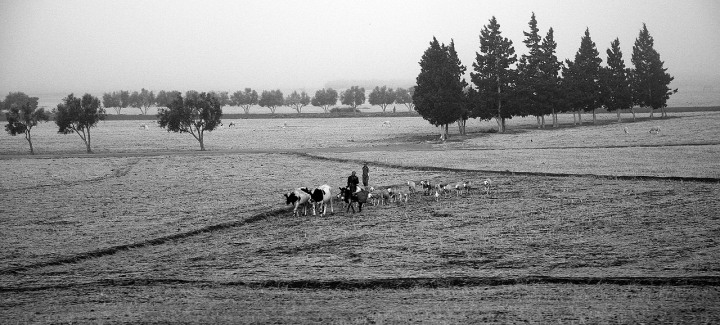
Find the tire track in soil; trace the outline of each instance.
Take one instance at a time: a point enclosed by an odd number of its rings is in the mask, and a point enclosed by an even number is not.
[[[680,181],[707,183],[720,183],[720,178],[704,177],[655,176],[639,175],[610,175],[558,173],[546,172],[501,171],[495,170],[469,169],[431,166],[410,166],[379,162],[373,162],[373,165],[389,168],[418,171],[435,172],[483,173],[488,174],[517,176],[516,175],[526,176],[569,177],[590,177],[614,180],[631,180],[635,181],[640,180],[647,181],[651,180]],[[284,152],[284,154],[293,155],[316,160],[337,162],[344,163],[361,164],[366,160],[360,159],[339,158],[318,156],[311,153],[291,152]]]
[[[523,277],[454,277],[432,278],[425,277],[411,278],[354,279],[332,280],[279,280],[257,281],[234,281],[228,282],[205,280],[194,280],[171,278],[104,279],[90,282],[45,286],[0,287],[0,292],[27,292],[47,290],[91,288],[100,287],[149,286],[170,285],[194,285],[206,287],[219,286],[228,286],[245,287],[253,289],[273,288],[278,289],[340,290],[410,289],[415,288],[439,288],[462,287],[527,285],[544,284],[593,285],[624,285],[657,286],[720,286],[720,276],[657,277],[564,277],[542,276],[527,276]]]
[[[33,186],[21,188],[13,188],[4,190],[0,190],[0,193],[6,193],[10,192],[46,188],[59,187],[74,186],[82,184],[91,183],[96,183],[101,182],[107,180],[111,178],[117,178],[126,176],[130,171],[140,160],[139,158],[131,161],[125,166],[114,169],[112,173],[91,179],[62,182],[50,184],[35,185]]]
[[[190,231],[154,238],[139,242],[115,246],[77,254],[53,260],[25,265],[0,269],[0,274],[11,274],[51,266],[55,266],[65,264],[77,263],[86,260],[115,254],[120,251],[151,246],[155,246],[178,240],[202,234],[245,225],[264,220],[269,217],[278,216],[289,211],[288,207],[260,213],[242,220],[233,221],[212,225]]]

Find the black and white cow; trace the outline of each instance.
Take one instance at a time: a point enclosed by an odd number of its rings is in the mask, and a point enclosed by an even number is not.
[[[294,209],[293,210],[293,216],[298,216],[298,208],[303,205],[303,211],[304,215],[307,215],[307,206],[310,200],[310,194],[306,193],[308,191],[306,187],[300,187],[284,195],[286,199],[286,205],[293,204]]]
[[[327,205],[329,204],[331,209],[331,213],[334,213],[334,210],[332,206],[332,201],[331,188],[328,184],[324,184],[312,190],[303,189],[304,192],[310,195],[310,199],[309,201],[313,208],[313,215],[316,215],[316,206],[320,206],[321,210],[322,208],[321,216],[326,216]]]

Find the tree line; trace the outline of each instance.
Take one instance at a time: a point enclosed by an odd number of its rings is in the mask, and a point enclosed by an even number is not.
[[[666,117],[665,109],[669,97],[678,90],[671,90],[668,86],[673,79],[666,71],[654,46],[654,41],[644,24],[635,42],[631,60],[634,68],[626,67],[621,52],[619,39],[615,39],[607,50],[606,66],[602,66],[602,60],[587,28],[574,59],[561,61],[556,57],[556,46],[552,27],[541,37],[534,12],[528,24],[529,31],[524,32],[524,43],[529,51],[518,59],[512,41],[502,36],[499,24],[494,15],[482,29],[480,35],[480,52],[476,52],[476,58],[472,65],[473,70],[470,74],[471,85],[466,82],[464,75],[467,69],[459,60],[453,41],[448,45],[440,44],[434,36],[420,62],[421,71],[416,79],[416,87],[413,97],[416,111],[433,125],[444,127],[445,137],[448,132],[448,125],[457,122],[461,134],[465,134],[465,124],[468,118],[477,118],[485,120],[496,119],[499,132],[505,132],[507,119],[517,116],[521,117],[536,116],[539,127],[545,127],[545,116],[551,116],[553,127],[558,127],[557,113],[572,112],[575,123],[582,123],[582,112],[592,112],[594,124],[596,120],[595,111],[600,108],[616,112],[620,123],[620,111],[630,109],[635,120],[634,107],[650,107],[652,119],[654,109],[661,109],[661,117]]]
[[[384,86],[373,89],[367,98],[363,87],[352,86],[341,93],[331,88],[319,89],[312,98],[304,91],[299,92],[295,91],[285,97],[280,90],[263,91],[259,96],[256,90],[248,88],[234,92],[231,96],[227,91],[215,92],[215,90],[207,93],[216,98],[221,106],[232,106],[241,107],[246,115],[250,113],[250,107],[257,105],[268,108],[273,115],[277,108],[283,106],[290,107],[300,114],[304,107],[310,105],[323,108],[324,112],[329,113],[332,106],[336,106],[339,98],[341,105],[347,105],[355,109],[367,101],[371,105],[379,105],[384,113],[389,104],[402,104],[411,112],[414,107],[412,100],[414,86],[408,89],[400,88],[395,89]],[[106,108],[113,108],[119,115],[124,107],[139,108],[141,115],[146,115],[150,107],[167,107],[177,97],[182,94],[178,91],[159,91],[156,96],[153,91],[149,91],[143,88],[139,91],[132,92],[123,90],[102,94],[102,105]],[[197,96],[197,91],[190,90],[185,93],[185,97]]]

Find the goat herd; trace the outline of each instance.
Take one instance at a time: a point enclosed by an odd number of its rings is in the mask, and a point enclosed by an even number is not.
[[[402,186],[393,186],[381,188],[375,188],[371,186],[364,187],[358,186],[354,192],[348,187],[338,187],[339,193],[333,197],[331,186],[325,184],[312,189],[305,187],[298,188],[284,195],[287,205],[293,204],[293,215],[297,217],[299,208],[303,207],[303,214],[307,216],[307,208],[312,206],[312,212],[315,216],[319,209],[322,216],[326,215],[328,204],[332,213],[334,213],[333,200],[339,200],[342,204],[346,213],[351,209],[355,213],[355,205],[358,205],[358,212],[362,212],[362,204],[367,203],[374,205],[387,205],[393,202],[402,202],[407,203],[410,195],[417,193],[418,183],[408,180],[406,189]],[[434,200],[438,201],[442,198],[446,198],[454,193],[458,197],[462,195],[469,194],[476,189],[472,181],[463,181],[455,183],[439,183],[433,184],[428,180],[419,181],[424,196],[434,196]],[[491,193],[492,180],[488,178],[480,182],[483,191],[487,194]]]

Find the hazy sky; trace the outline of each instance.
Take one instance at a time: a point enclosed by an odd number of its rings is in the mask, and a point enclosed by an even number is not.
[[[470,73],[479,45],[479,32],[493,15],[497,18],[504,36],[513,40],[517,54],[526,53],[522,32],[527,30],[531,12],[535,12],[542,36],[553,27],[560,59],[573,58],[587,26],[604,62],[610,42],[618,37],[628,66],[633,44],[644,22],[655,40],[655,48],[678,83],[708,82],[716,84],[720,77],[720,0],[645,1],[452,1],[363,1],[126,1],[0,0],[0,95],[11,91],[96,93],[122,89],[179,90],[227,90],[231,92],[247,87],[258,89],[321,89],[328,81],[342,79],[399,79],[413,81],[419,72],[418,62],[434,36],[447,45],[453,38],[461,60]]]

